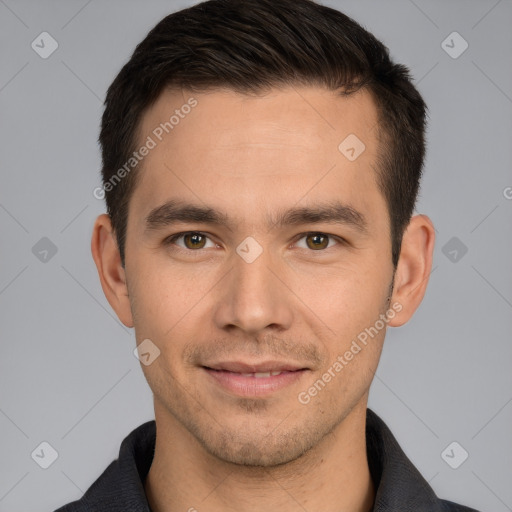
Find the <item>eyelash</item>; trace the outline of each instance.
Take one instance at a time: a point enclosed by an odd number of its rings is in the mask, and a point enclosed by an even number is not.
[[[311,231],[303,233],[298,237],[294,243],[296,243],[300,240],[308,236],[317,235],[325,236],[332,240],[338,241],[338,245],[348,245],[347,241],[342,238],[338,236],[327,233],[315,231]],[[175,243],[175,241],[185,236],[185,235],[196,234],[203,236],[207,238],[214,243],[215,243],[206,233],[198,231],[187,231],[172,235],[166,238],[163,242],[166,247]],[[182,247],[176,246],[177,249],[191,253],[200,253],[203,249],[190,249]],[[316,252],[325,252],[329,249],[331,249],[334,247],[325,247],[327,248],[315,250],[311,249],[309,251],[313,253]]]

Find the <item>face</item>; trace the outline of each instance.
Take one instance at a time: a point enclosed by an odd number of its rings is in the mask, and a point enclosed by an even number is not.
[[[155,396],[156,413],[184,431],[211,455],[237,464],[270,466],[295,460],[333,432],[358,404],[366,403],[368,389],[379,360],[385,331],[382,318],[393,308],[389,298],[393,275],[388,209],[376,182],[377,142],[377,116],[374,102],[367,91],[343,97],[319,87],[274,89],[266,95],[248,96],[221,89],[206,93],[165,92],[144,116],[140,133],[141,145],[151,138],[155,144],[141,162],[141,177],[130,202],[127,233],[125,274],[131,312],[124,314],[125,324],[134,326],[138,344],[149,338],[161,353],[150,365],[141,367]],[[161,127],[178,108],[179,120],[167,132]],[[354,139],[338,147],[352,133],[365,145]]]

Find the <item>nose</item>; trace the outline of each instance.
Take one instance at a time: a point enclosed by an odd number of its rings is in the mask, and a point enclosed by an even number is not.
[[[214,321],[218,328],[232,330],[237,328],[251,335],[255,335],[266,329],[271,329],[279,332],[290,328],[293,319],[292,300],[292,293],[288,290],[283,273],[285,265],[275,261],[267,251],[263,251],[254,261],[244,258],[237,253],[233,253],[233,268],[227,275],[222,285],[222,291],[215,307]]]

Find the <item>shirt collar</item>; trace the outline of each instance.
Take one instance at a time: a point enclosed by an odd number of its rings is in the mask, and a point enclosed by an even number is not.
[[[402,450],[397,441],[387,426],[379,416],[371,410],[367,408],[366,429],[367,457],[371,475],[376,489],[376,493],[373,511],[378,512],[402,510],[413,510],[417,512],[439,512],[447,510],[436,495],[433,490]]]
[[[381,418],[371,410],[367,408],[366,427],[367,455],[371,476],[375,484],[376,494],[373,512],[388,512],[400,510],[413,510],[417,512],[439,512],[446,511],[445,502],[437,498],[433,490],[401,449],[393,435]],[[122,442],[118,458],[110,464],[79,501],[72,503],[70,508],[64,507],[54,512],[77,512],[107,509],[111,512],[151,512],[144,490],[144,481],[149,471],[154,454],[156,435],[156,422],[152,420],[141,425],[132,431]]]

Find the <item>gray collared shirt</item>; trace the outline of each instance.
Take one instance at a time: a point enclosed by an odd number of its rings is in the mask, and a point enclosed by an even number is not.
[[[389,429],[380,417],[367,408],[366,430],[367,450],[370,471],[376,490],[376,494],[373,512],[479,512],[474,509],[449,501],[440,499],[405,454]],[[144,481],[149,471],[154,455],[156,432],[156,422],[152,420],[141,425],[131,432],[122,442],[118,458],[110,464],[79,500],[60,507],[56,512],[151,512],[144,490]]]

